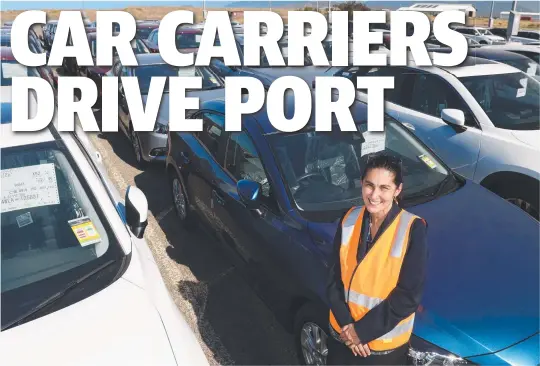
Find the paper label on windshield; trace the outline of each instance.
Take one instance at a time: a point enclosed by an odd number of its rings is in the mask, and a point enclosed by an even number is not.
[[[183,77],[191,77],[195,76],[196,71],[194,66],[189,67],[189,66],[185,67],[179,67],[178,70],[178,76]]]
[[[27,69],[26,66],[16,63],[9,63],[6,62],[2,63],[2,71],[3,77],[11,78],[14,77],[27,77],[28,75]]]
[[[527,74],[535,77],[537,69],[537,64],[531,63],[529,63],[529,68],[527,70]]]
[[[18,168],[1,170],[1,188],[2,192],[1,213],[17,210],[52,205],[60,204],[55,168],[53,163],[49,163]]]
[[[197,43],[200,43],[202,36],[203,35],[195,35],[195,39]]]
[[[386,139],[385,132],[363,132],[364,141],[361,146],[361,157],[367,154],[374,153],[385,150],[385,143]]]
[[[520,80],[520,86],[521,84],[522,88],[517,89],[517,92],[516,97],[519,98],[525,96],[527,88],[528,80],[529,79],[525,78]]]
[[[81,246],[85,246],[98,243],[101,241],[101,238],[93,223],[89,217],[83,217],[75,219],[68,221],[68,222]]]

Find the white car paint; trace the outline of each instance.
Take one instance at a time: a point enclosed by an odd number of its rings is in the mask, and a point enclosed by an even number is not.
[[[75,134],[64,132],[59,134],[81,172],[126,256],[131,255],[129,265],[120,278],[93,295],[64,308],[1,332],[0,337],[2,363],[8,365],[28,365],[37,363],[48,365],[208,365],[207,360],[193,332],[173,302],[146,241],[135,237],[129,230],[118,206],[123,200],[108,177],[100,156],[78,122]],[[13,133],[10,124],[3,123],[1,127],[1,148],[54,140],[52,133],[47,128],[38,133]],[[5,93],[11,94],[10,88],[2,88],[2,101],[8,100]],[[57,126],[56,116],[52,125]]]
[[[492,34],[487,28],[475,27],[455,27],[453,29],[463,34],[465,37],[473,39],[481,44],[502,44],[506,43],[505,38],[498,36]],[[467,34],[462,32],[465,30],[472,30],[473,34]]]
[[[472,66],[454,67],[445,69],[437,67],[417,67],[411,59],[408,68],[423,71],[438,76],[448,83],[463,99],[480,124],[481,128],[469,127],[462,133],[457,132],[440,118],[401,106],[389,101],[385,101],[385,111],[408,127],[425,143],[429,146],[456,172],[478,183],[482,183],[486,177],[498,172],[515,172],[539,180],[540,170],[540,135],[538,130],[528,131],[517,131],[502,129],[495,126],[475,99],[457,77],[464,76],[483,75],[487,77],[493,75],[520,72],[531,84],[539,82],[511,66],[498,63],[480,64]],[[357,98],[362,101],[367,102],[367,95],[358,91]]]

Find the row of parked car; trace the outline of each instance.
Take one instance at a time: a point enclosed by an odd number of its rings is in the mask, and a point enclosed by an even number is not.
[[[351,111],[358,126],[358,133],[315,132],[313,116],[308,128],[294,134],[276,131],[268,120],[267,105],[257,113],[243,117],[241,133],[224,130],[224,78],[231,75],[256,77],[267,85],[280,76],[295,74],[316,88],[316,77],[394,76],[396,88],[386,94],[385,134],[377,149],[402,158],[405,184],[403,204],[408,210],[425,218],[429,224],[428,240],[430,253],[424,298],[415,323],[411,356],[416,364],[538,364],[540,360],[538,322],[540,276],[538,258],[539,228],[538,218],[539,166],[538,158],[539,104],[538,62],[531,57],[525,72],[509,63],[472,53],[460,67],[417,67],[412,58],[406,67],[333,67],[273,68],[263,62],[261,67],[229,67],[216,59],[207,67],[177,68],[166,64],[151,43],[155,27],[144,41],[149,51],[136,54],[140,66],[127,68],[117,59],[112,68],[66,68],[67,73],[99,78],[108,74],[138,77],[144,102],[152,76],[197,75],[203,78],[203,89],[191,92],[202,100],[199,109],[191,112],[191,118],[203,119],[203,131],[195,133],[168,131],[168,94],[164,96],[154,132],[134,132],[123,89],[119,86],[119,126],[130,140],[140,168],[152,163],[164,164],[170,184],[170,195],[180,223],[187,229],[205,228],[212,233],[237,263],[247,267],[250,281],[283,325],[293,333],[301,363],[326,359],[328,328],[328,306],[325,289],[328,267],[332,260],[332,244],[339,217],[353,205],[362,205],[360,176],[369,154],[365,152],[367,113],[366,95],[360,91]],[[176,43],[181,52],[197,51],[200,28],[179,28]],[[140,225],[131,224],[129,217],[124,222],[136,236]],[[123,207],[140,207],[128,196]],[[520,45],[537,57],[538,47]],[[237,34],[237,45],[242,56],[243,43],[241,34]],[[81,145],[84,150],[93,151],[87,140]],[[288,96],[284,103],[292,105],[294,96]],[[97,348],[106,356],[109,348]],[[385,46],[374,52],[389,52]],[[281,49],[286,58],[286,42]],[[15,210],[16,219],[24,213]],[[107,233],[100,225],[97,232]],[[141,30],[148,23],[138,23]]]

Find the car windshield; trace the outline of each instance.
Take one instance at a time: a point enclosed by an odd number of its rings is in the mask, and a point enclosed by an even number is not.
[[[11,39],[10,34],[4,34],[0,35],[0,46],[11,47]]]
[[[150,53],[150,51],[146,45],[141,39],[136,38],[131,41],[131,44],[134,54],[143,54]],[[92,39],[90,44],[92,55],[95,57],[97,53],[97,44],[96,39]],[[117,52],[116,48],[114,48],[114,54],[116,57],[117,53]]]
[[[539,115],[539,103],[540,99],[539,88],[539,82],[522,72],[515,73],[461,77],[460,79],[463,84],[473,96],[490,119],[494,126],[502,129],[515,130],[537,130],[540,128]]]
[[[515,58],[505,60],[501,62],[512,66],[522,71],[531,76],[540,76],[540,68],[538,64],[534,61],[524,57],[522,58]]]
[[[187,49],[197,49],[199,48],[202,35],[201,33],[177,33],[176,36],[176,46],[178,50]]]
[[[141,92],[144,94],[148,93],[152,76],[153,77],[162,76],[167,76],[172,77],[176,76],[187,77],[192,77],[197,76],[202,78],[202,88],[198,90],[206,90],[215,89],[223,87],[223,84],[217,76],[206,67],[196,67],[192,66],[188,67],[178,67],[166,64],[156,65],[140,66],[133,68],[134,72],[134,76],[137,76]],[[165,91],[169,90],[168,78],[165,87]]]
[[[305,131],[292,134],[279,133],[268,137],[283,176],[293,199],[301,211],[308,213],[341,212],[355,205],[363,204],[361,193],[361,176],[370,155],[375,152],[382,151],[401,158],[403,163],[404,183],[404,200],[411,200],[438,192],[442,183],[450,179],[457,184],[453,177],[437,158],[411,135],[407,130],[394,120],[387,118],[384,133],[365,132],[366,122],[360,125],[360,132],[343,133],[339,130],[332,132]]]
[[[0,85],[5,86],[12,86],[12,77],[23,77],[34,76],[33,69],[20,64],[16,61],[12,60],[3,60],[1,64],[0,71],[0,77],[1,83]]]
[[[48,142],[2,149],[1,160],[1,187],[2,195],[1,218],[1,281],[2,309],[1,316],[2,328],[25,315],[46,299],[63,290],[68,284],[89,274],[109,262],[123,258],[124,254],[89,189],[62,142]]]
[[[141,39],[148,39],[149,34],[153,31],[154,28],[149,27],[146,27],[142,28],[137,28],[136,34],[136,38]]]

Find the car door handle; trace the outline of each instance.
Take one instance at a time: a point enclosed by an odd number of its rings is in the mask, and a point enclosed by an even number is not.
[[[185,165],[189,164],[190,162],[189,154],[185,152],[182,151],[180,154],[181,160],[181,162]]]
[[[221,195],[215,190],[212,190],[212,195],[214,199],[215,197],[216,202],[222,206],[223,206],[225,205],[225,201]]]

